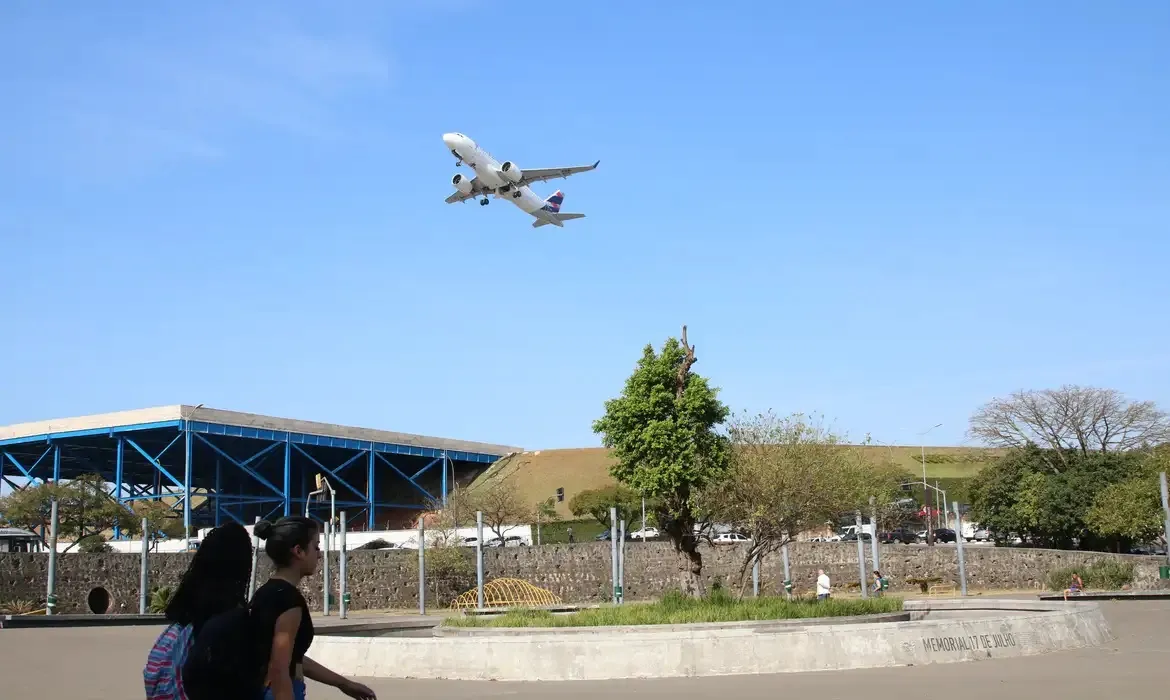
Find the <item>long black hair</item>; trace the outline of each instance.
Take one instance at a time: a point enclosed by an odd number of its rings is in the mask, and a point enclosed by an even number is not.
[[[202,540],[189,565],[182,580],[165,610],[166,620],[182,625],[192,624],[197,632],[210,617],[235,607],[247,605],[247,591],[252,565],[252,551],[251,540],[245,528],[237,523],[230,523],[214,529]]]
[[[265,540],[265,551],[277,567],[287,566],[291,562],[293,549],[299,546],[303,549],[307,549],[311,540],[319,535],[320,530],[316,522],[310,518],[302,516],[285,516],[274,523],[263,520],[254,525],[254,532],[258,538]]]

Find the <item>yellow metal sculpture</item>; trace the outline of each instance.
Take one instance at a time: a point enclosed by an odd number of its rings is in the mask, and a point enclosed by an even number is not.
[[[539,588],[525,581],[512,578],[498,578],[484,584],[484,608],[515,607],[530,607],[560,604],[562,599],[550,591]],[[478,603],[477,589],[474,588],[462,594],[452,602],[451,609],[476,608]]]

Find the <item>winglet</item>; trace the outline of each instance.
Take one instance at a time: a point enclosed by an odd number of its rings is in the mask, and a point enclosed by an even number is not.
[[[599,166],[600,160],[596,160],[592,167],[595,168]]]

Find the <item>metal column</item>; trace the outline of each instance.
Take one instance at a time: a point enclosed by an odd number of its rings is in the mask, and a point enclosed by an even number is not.
[[[871,496],[869,500],[871,507],[871,522],[874,532],[871,540],[872,562],[873,571],[880,571],[880,559],[878,537],[878,509],[876,503],[876,498]]]
[[[185,549],[190,550],[191,508],[192,477],[193,471],[193,448],[191,432],[188,426],[184,425],[185,450],[184,491],[183,501],[184,523],[184,543]]]
[[[57,554],[58,512],[58,500],[54,497],[51,502],[49,547],[48,558],[48,570],[46,598],[46,615],[53,615],[56,607],[56,597],[55,593]]]
[[[150,538],[150,533],[148,529],[148,522],[147,518],[142,518],[141,522],[142,534],[142,542],[140,572],[139,615],[145,615],[147,611],[147,605],[148,593],[147,589],[148,581],[148,553]]]
[[[1166,539],[1167,549],[1167,564],[1170,565],[1170,492],[1168,494],[1167,473],[1164,471],[1160,473],[1160,489],[1162,504],[1164,512],[1164,535]]]
[[[375,453],[371,444],[368,454],[367,475],[367,530],[372,531],[376,528],[375,507]]]
[[[956,546],[957,550],[959,576],[960,578],[961,595],[965,597],[967,594],[967,581],[965,571],[965,564],[962,532],[961,528],[962,526],[958,503],[956,500],[953,504],[955,515]]]
[[[483,558],[483,516],[482,511],[476,511],[476,518],[477,533],[476,550],[477,592],[477,609],[482,610],[484,606],[484,581]]]
[[[347,573],[346,538],[347,526],[346,510],[340,511],[339,556],[339,617],[346,620],[348,611],[348,597],[346,581]]]
[[[860,583],[861,585],[860,590],[862,599],[868,598],[868,590],[866,578],[866,573],[862,524],[862,518],[860,510],[855,512],[855,520],[857,531],[857,549]]]
[[[618,571],[617,528],[617,511],[616,507],[611,507],[610,512],[611,528],[610,526],[611,554],[611,572],[612,600],[616,605],[619,595]]]
[[[115,472],[115,498],[119,505],[123,505],[124,461],[124,442],[123,438],[119,436],[117,440]],[[118,540],[122,539],[122,534],[120,525],[115,525],[114,532],[114,538]]]
[[[291,445],[290,438],[286,435],[285,441],[283,471],[283,495],[284,499],[283,506],[283,515],[286,517],[291,515]]]

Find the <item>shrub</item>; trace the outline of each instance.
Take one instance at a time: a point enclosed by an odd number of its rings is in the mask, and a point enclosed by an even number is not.
[[[80,552],[94,554],[111,553],[114,551],[112,546],[110,546],[104,536],[99,534],[95,536],[84,539],[81,543],[78,548]]]
[[[13,615],[26,615],[34,612],[38,610],[42,607],[39,602],[29,600],[18,599],[6,601],[0,604],[0,614]]]
[[[164,613],[173,596],[174,592],[174,588],[170,586],[158,586],[153,589],[150,594],[148,612],[158,614]]]
[[[1079,574],[1084,584],[1086,589],[1103,590],[1117,590],[1132,583],[1134,574],[1134,564],[1130,562],[1123,562],[1112,560],[1100,560],[1088,566],[1080,566],[1066,567],[1050,570],[1046,577],[1046,587],[1053,591],[1062,591],[1068,588],[1074,573]]]
[[[929,585],[943,582],[943,578],[936,576],[931,576],[927,577],[914,577],[905,579],[907,583],[913,585],[918,585],[922,593],[929,593]]]

